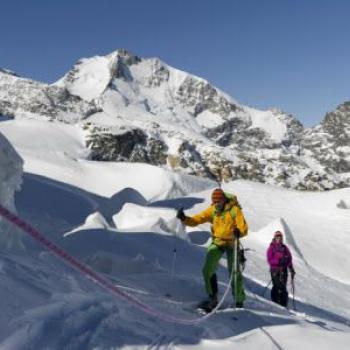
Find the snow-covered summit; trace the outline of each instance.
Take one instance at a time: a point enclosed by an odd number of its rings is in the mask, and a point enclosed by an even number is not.
[[[100,97],[100,96],[112,82],[113,78],[123,77],[123,78],[128,79],[126,67],[133,64],[141,61],[141,59],[124,50],[118,50],[106,56],[96,56],[79,60],[67,74],[53,85],[54,85],[66,88],[71,94],[78,96],[88,101],[91,101]]]
[[[294,187],[298,184],[298,180],[283,183],[284,164],[273,165],[274,170],[267,173],[261,163],[270,163],[279,151],[269,151],[286,145],[291,146],[303,131],[303,126],[292,116],[278,110],[261,111],[241,105],[235,100],[203,79],[171,67],[157,58],[141,58],[125,50],[118,50],[106,56],[97,56],[81,60],[62,78],[55,85],[64,89],[90,103],[95,103],[100,111],[87,117],[87,144],[91,151],[91,158],[97,160],[122,160],[150,162],[156,165],[163,165],[186,173],[204,176],[215,179],[249,178],[262,181],[267,177],[274,177],[271,181]],[[266,152],[256,152],[257,148],[267,148]]]
[[[220,124],[237,108],[234,101],[219,90],[211,86],[207,81],[171,67],[157,58],[142,59],[125,50],[118,50],[106,56],[97,56],[78,61],[68,73],[54,85],[63,87],[72,94],[90,102],[94,101],[106,114],[116,117],[121,115],[127,119],[136,118],[153,122],[185,125],[200,134],[202,127],[206,125],[202,113],[210,112],[219,116],[216,121]],[[203,120],[197,123],[197,118]]]

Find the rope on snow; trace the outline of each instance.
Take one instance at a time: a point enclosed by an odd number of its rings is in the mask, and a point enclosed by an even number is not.
[[[180,318],[160,312],[144,303],[140,300],[133,296],[128,294],[108,280],[98,274],[86,265],[80,262],[66,251],[48,239],[36,229],[12,212],[0,205],[0,216],[1,216],[13,225],[19,228],[61,259],[80,273],[97,284],[104,289],[119,297],[120,297],[149,315],[164,321],[174,323],[189,325],[194,325],[204,321],[213,315],[220,307],[224,301],[229,291],[234,273],[233,274],[234,269],[232,269],[230,280],[222,298],[215,308],[209,313],[203,316],[190,319],[184,318]]]

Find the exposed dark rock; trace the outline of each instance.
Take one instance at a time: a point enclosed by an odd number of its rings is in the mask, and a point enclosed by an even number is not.
[[[0,113],[4,115],[20,117],[30,117],[33,115],[40,116],[46,120],[55,119],[60,121],[72,123],[85,118],[89,115],[96,112],[97,108],[93,103],[89,103],[76,96],[71,95],[66,89],[57,86],[53,86],[41,83],[35,82],[31,80],[17,77],[13,75],[4,75],[0,77],[0,90],[2,98],[0,100]]]
[[[87,140],[87,145],[91,151],[90,156],[92,160],[107,161],[120,161],[143,162],[155,165],[165,165],[167,157],[166,153],[167,147],[164,142],[147,136],[142,130],[138,129],[129,130],[118,134],[114,134],[101,132],[95,127]]]
[[[226,118],[231,112],[235,112],[238,107],[234,104],[230,102],[217,92],[218,91],[207,82],[197,79],[193,79],[192,77],[188,77],[182,84],[179,88],[176,96],[177,100],[183,104],[187,108],[189,112],[195,116],[206,110],[216,113]]]

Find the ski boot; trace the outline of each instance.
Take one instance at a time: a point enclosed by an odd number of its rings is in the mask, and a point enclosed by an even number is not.
[[[209,296],[209,298],[205,300],[198,305],[198,309],[202,310],[207,313],[211,312],[217,305],[218,303],[216,295],[214,296]]]

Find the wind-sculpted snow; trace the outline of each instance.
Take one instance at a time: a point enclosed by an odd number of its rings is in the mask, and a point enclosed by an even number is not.
[[[152,232],[160,233],[171,236],[176,235],[184,240],[188,240],[182,224],[176,217],[176,211],[172,209],[142,206],[128,203],[123,206],[121,211],[113,217],[117,229],[121,231],[130,232],[139,232],[147,228],[151,228]]]
[[[23,164],[23,160],[16,151],[7,139],[0,132],[0,204],[9,209],[15,211],[15,192],[19,190],[22,182]],[[19,232],[5,222],[0,217],[0,248],[4,249],[22,248],[22,245]]]

